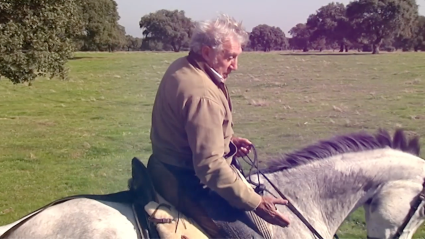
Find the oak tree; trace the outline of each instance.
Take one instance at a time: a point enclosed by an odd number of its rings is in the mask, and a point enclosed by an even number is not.
[[[169,45],[175,52],[179,52],[182,47],[183,46],[188,44],[194,26],[192,20],[185,16],[185,12],[176,10],[172,11],[163,9],[152,13],[150,13],[142,17],[139,23],[139,25],[143,32],[144,40],[145,45],[150,41],[158,43],[162,43],[164,45]]]
[[[372,54],[378,54],[380,46],[384,40],[388,40],[402,35],[406,37],[411,37],[414,32],[415,23],[418,16],[418,6],[414,0],[359,0],[351,2],[347,6],[347,17],[353,26],[354,37],[359,41],[366,43],[372,44]]]
[[[261,48],[264,52],[270,51],[274,49],[285,49],[288,44],[286,37],[283,31],[278,27],[271,26],[264,24],[260,24],[252,29],[249,35],[250,44],[253,49]]]
[[[83,33],[83,25],[81,19],[81,10],[75,0],[2,0],[0,3],[0,75],[9,79],[14,83],[22,83],[26,82],[30,83],[39,76],[58,76],[61,78],[66,78],[66,62],[72,56],[74,40]]]

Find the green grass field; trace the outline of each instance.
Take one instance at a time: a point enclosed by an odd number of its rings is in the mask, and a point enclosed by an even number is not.
[[[32,86],[14,85],[2,78],[0,85],[0,224],[9,223],[58,198],[74,194],[87,193],[108,193],[126,189],[130,171],[130,162],[133,156],[146,160],[150,153],[150,114],[157,86],[167,65],[184,53],[77,53],[75,58],[69,62],[70,76],[69,81],[38,79]],[[249,138],[255,145],[262,159],[293,150],[335,134],[361,130],[374,131],[381,127],[392,129],[402,127],[414,134],[424,135],[425,103],[425,53],[345,54],[244,53],[240,59],[238,71],[232,74],[228,82],[234,105],[235,130],[238,135]],[[352,214],[339,230],[339,238],[365,238],[362,209]],[[425,225],[421,231],[415,234],[415,238],[423,238],[425,234]]]

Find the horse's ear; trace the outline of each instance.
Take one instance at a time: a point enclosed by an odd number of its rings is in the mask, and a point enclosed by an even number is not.
[[[407,149],[408,152],[417,156],[421,155],[420,154],[420,147],[419,138],[417,135],[410,140],[408,144]]]
[[[379,129],[375,137],[378,142],[380,145],[381,146],[387,146],[392,147],[392,143],[390,134],[386,130],[382,129]]]
[[[407,142],[406,137],[403,130],[401,129],[397,129],[394,134],[393,143],[393,147],[394,149],[398,149],[402,151],[406,151],[408,150],[407,146]]]

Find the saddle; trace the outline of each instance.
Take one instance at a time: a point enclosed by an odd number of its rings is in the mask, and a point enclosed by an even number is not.
[[[144,164],[138,158],[134,157],[132,160],[132,177],[129,181],[129,189],[135,197],[133,202],[135,215],[139,225],[140,232],[142,239],[160,238],[164,239],[207,239],[209,238],[205,232],[191,219],[176,210],[174,206],[161,197],[156,191],[150,178],[149,172]]]
[[[132,178],[129,182],[129,189],[133,192],[135,199],[133,204],[136,217],[140,224],[141,235],[143,239],[157,238],[166,239],[208,239],[209,237],[197,223],[180,212],[171,204],[161,197],[156,191],[150,178],[149,172],[144,164],[136,157],[132,159]],[[259,229],[266,239],[272,238],[271,226],[251,211],[247,214]],[[243,176],[243,169],[235,158],[232,166],[233,170],[250,186]]]

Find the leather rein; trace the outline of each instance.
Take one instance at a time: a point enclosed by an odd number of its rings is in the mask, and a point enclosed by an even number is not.
[[[283,194],[270,180],[267,176],[262,173],[258,166],[258,157],[257,152],[254,145],[250,145],[254,154],[254,159],[252,159],[247,155],[241,158],[250,166],[249,175],[253,175],[251,173],[253,169],[257,169],[256,170],[255,174],[257,174],[258,180],[258,184],[248,179],[246,180],[256,186],[255,191],[261,195],[266,191],[276,198],[278,198],[273,193],[266,189],[264,185],[260,183],[259,175],[262,175],[274,189],[279,195],[283,199],[288,200],[287,206],[304,224],[314,235],[315,237],[320,239],[324,239],[320,234],[308,221],[290,201]],[[417,197],[414,203],[410,209],[408,214],[404,220],[403,224],[399,227],[396,233],[393,237],[393,239],[398,239],[403,234],[405,229],[418,209],[421,204],[425,202],[425,179],[424,181],[422,190]],[[243,171],[241,165],[237,165],[241,172],[244,177],[247,178]],[[334,238],[338,239],[339,237],[335,233]],[[379,238],[374,238],[367,236],[368,239],[377,239]]]
[[[249,171],[249,175],[253,175],[251,173],[254,168],[256,169],[256,173],[258,178],[258,184],[253,182],[249,179],[247,179],[247,181],[255,185],[256,185],[255,191],[260,194],[262,195],[264,191],[266,191],[276,198],[278,197],[273,194],[273,193],[266,189],[264,185],[260,184],[259,175],[261,174],[268,182],[274,189],[279,195],[282,199],[284,199],[288,201],[287,207],[301,220],[304,224],[316,237],[320,239],[324,239],[320,234],[308,221],[290,201],[290,200],[286,198],[283,194],[276,186],[276,185],[271,182],[267,176],[262,173],[258,166],[258,157],[257,152],[254,145],[251,145],[252,150],[254,154],[254,159],[252,159],[247,155],[242,157],[247,164],[251,166],[250,170]],[[246,178],[246,176],[243,171],[240,165],[237,165],[241,170],[242,175]],[[339,237],[335,235],[337,239]]]

